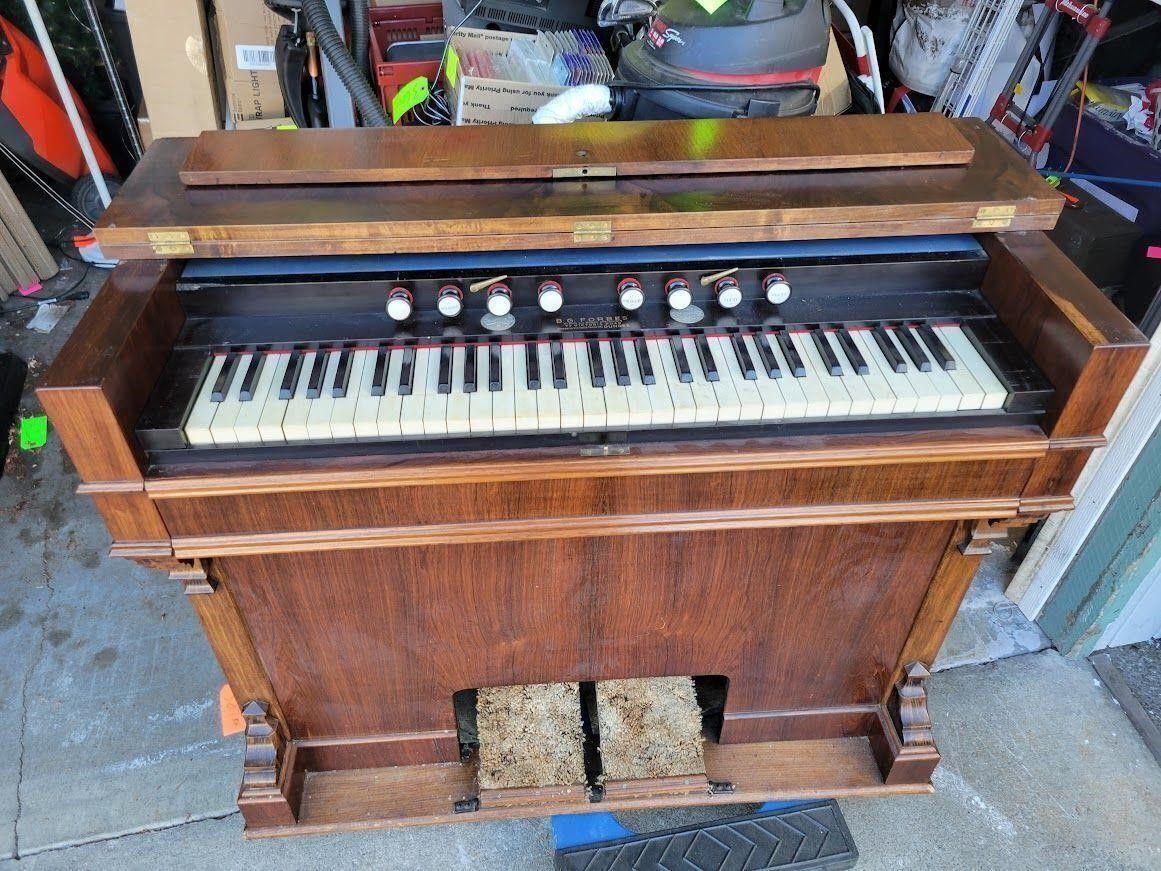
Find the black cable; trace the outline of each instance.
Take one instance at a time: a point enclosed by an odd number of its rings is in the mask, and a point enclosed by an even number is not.
[[[369,0],[353,0],[350,4],[351,24],[350,28],[353,57],[356,65],[361,73],[366,74],[368,70],[369,38]]]
[[[80,294],[73,295],[76,290],[87,278],[92,268],[92,263],[85,262],[85,268],[80,275],[65,291],[54,291],[52,296],[46,297],[38,297],[30,296],[21,298],[25,303],[18,305],[7,305],[0,309],[0,313],[6,315],[31,308],[38,307],[43,304],[51,304],[78,300],[88,298],[89,292],[85,291]]]
[[[377,94],[372,89],[365,74],[357,67],[334,23],[324,0],[302,0],[302,9],[310,29],[315,32],[319,47],[330,62],[360,112],[364,126],[377,127],[388,127],[390,123]]]

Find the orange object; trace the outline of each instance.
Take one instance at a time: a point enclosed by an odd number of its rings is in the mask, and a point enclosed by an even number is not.
[[[219,693],[219,701],[222,735],[227,736],[242,733],[245,729],[245,721],[242,715],[241,710],[228,684],[223,684]]]

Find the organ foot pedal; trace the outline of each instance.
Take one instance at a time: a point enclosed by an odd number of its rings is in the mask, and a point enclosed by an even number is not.
[[[597,868],[607,871],[632,871],[636,869],[677,869],[707,871],[742,868],[748,871],[839,871],[856,867],[858,852],[836,800],[797,803],[765,803],[755,813],[661,831],[637,834],[625,828],[609,814],[556,816],[552,819],[557,871],[580,871]]]

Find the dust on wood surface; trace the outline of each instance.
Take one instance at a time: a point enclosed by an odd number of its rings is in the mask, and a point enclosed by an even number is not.
[[[669,677],[598,682],[596,686],[601,752],[604,777],[609,780],[655,778],[705,773],[701,732],[701,715],[692,679],[688,677]]]
[[[479,765],[478,782],[481,789],[496,789],[585,784],[582,722],[578,683],[555,683],[542,685],[484,688],[478,690],[477,723],[479,743]]]

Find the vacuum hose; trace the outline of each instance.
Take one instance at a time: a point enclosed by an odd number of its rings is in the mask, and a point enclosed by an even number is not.
[[[351,33],[352,53],[357,67],[360,73],[366,74],[368,67],[369,39],[369,6],[370,0],[351,0]]]
[[[347,89],[360,113],[364,126],[375,127],[389,127],[389,121],[377,96],[371,87],[365,75],[347,50],[343,39],[337,30],[327,8],[326,0],[302,0],[302,9],[310,29],[314,31],[320,47]],[[366,35],[364,30],[364,47],[366,43]]]
[[[546,124],[571,123],[582,117],[607,115],[613,110],[612,90],[606,85],[588,84],[570,88],[555,97],[535,112],[532,119],[534,124]]]

